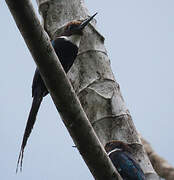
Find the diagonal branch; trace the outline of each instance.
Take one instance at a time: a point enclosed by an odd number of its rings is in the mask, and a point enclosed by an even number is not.
[[[95,179],[102,180],[111,180],[120,179],[111,162],[107,156],[94,131],[85,113],[82,108],[80,103],[64,71],[50,43],[50,41],[39,22],[34,12],[33,8],[31,4],[28,0],[15,0],[17,1],[6,0],[6,2],[26,43],[41,73],[43,79],[59,112],[65,124],[77,147],[89,168]]]

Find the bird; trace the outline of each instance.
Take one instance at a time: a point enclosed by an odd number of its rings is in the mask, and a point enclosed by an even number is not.
[[[121,176],[123,180],[146,180],[145,175],[142,170],[140,166],[136,160],[133,157],[131,153],[131,149],[129,145],[121,141],[113,140],[106,143],[105,148],[106,151],[113,164]]]
[[[77,56],[81,38],[83,34],[84,29],[94,17],[97,13],[93,14],[95,15],[89,17],[89,18],[82,20],[75,20],[68,23],[67,24],[64,29],[60,36],[57,37],[52,40],[51,43],[60,62],[65,72],[67,73],[73,64]],[[16,174],[18,171],[18,167],[20,163],[20,171],[22,171],[23,156],[25,147],[27,143],[27,141],[33,128],[39,108],[44,97],[49,93],[43,81],[38,68],[36,68],[33,80],[32,87],[32,95],[33,99],[26,126],[24,133],[20,151],[17,163]]]

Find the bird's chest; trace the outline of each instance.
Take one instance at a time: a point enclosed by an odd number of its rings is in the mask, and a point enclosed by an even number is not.
[[[55,43],[53,47],[54,47],[56,53],[63,67],[66,72],[69,70],[73,63],[77,55],[78,51],[78,50],[77,46],[68,41],[61,40],[61,41]]]

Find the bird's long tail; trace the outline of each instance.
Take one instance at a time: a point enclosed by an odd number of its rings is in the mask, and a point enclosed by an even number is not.
[[[22,171],[22,167],[23,159],[24,149],[27,143],[27,141],[29,137],[33,127],[36,120],[36,117],[41,103],[43,98],[42,96],[38,97],[33,97],[33,100],[31,108],[28,119],[27,123],[23,137],[22,143],[18,159],[17,163],[16,172],[17,174],[19,166],[20,164],[20,171]]]

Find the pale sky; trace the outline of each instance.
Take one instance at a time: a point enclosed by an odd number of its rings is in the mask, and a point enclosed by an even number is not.
[[[174,73],[174,13],[173,9],[174,5],[174,0],[112,0],[106,1],[94,0],[88,0],[86,5],[91,13],[99,12],[96,17],[98,30],[105,36],[105,43],[111,62],[111,66],[116,78],[120,85],[123,96],[132,116],[137,129],[152,145],[157,152],[174,166],[174,158],[173,154],[174,148],[174,136],[172,132],[174,125],[174,85],[173,81]],[[93,178],[77,150],[78,149],[72,148],[73,143],[51,100],[50,96],[45,97],[38,114],[37,120],[25,150],[23,168],[23,172],[16,175],[15,172],[16,164],[25,127],[32,100],[31,95],[31,87],[35,65],[22,37],[18,30],[10,13],[4,1],[0,1],[0,20],[1,24],[0,33],[1,64],[0,77],[1,89],[0,100],[0,140],[1,144],[0,153],[0,179],[5,180],[28,180],[35,179],[42,180],[55,179],[92,180]]]

